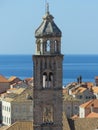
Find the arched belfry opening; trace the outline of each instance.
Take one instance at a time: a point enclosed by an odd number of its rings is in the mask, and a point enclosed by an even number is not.
[[[52,87],[53,87],[53,73],[51,71],[49,74],[49,86]]]
[[[36,54],[41,55],[39,54],[43,54],[43,43],[42,39],[37,39],[36,42]]]
[[[53,88],[53,73],[51,72],[44,72],[42,78],[43,76],[43,88]]]
[[[43,88],[47,88],[47,79],[48,77],[46,72],[44,72],[43,75]]]
[[[56,39],[54,42],[54,49],[56,53],[58,50],[58,43]]]
[[[51,47],[50,49],[51,45],[51,41],[49,40],[47,40],[46,45],[46,51],[49,52],[50,52],[50,51]]]
[[[40,52],[40,40],[36,40],[36,51],[39,52]]]

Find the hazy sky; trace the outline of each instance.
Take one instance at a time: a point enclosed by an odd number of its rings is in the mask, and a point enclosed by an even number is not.
[[[62,53],[67,54],[98,54],[98,0],[48,0],[48,1],[50,5],[50,12],[55,18],[54,20],[58,27],[61,29],[62,33]],[[35,29],[41,24],[43,15],[45,14],[45,0],[0,0],[0,54],[34,54],[35,52],[35,36],[34,38]]]

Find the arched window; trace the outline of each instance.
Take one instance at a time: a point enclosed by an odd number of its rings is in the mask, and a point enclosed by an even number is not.
[[[47,73],[45,71],[43,74],[43,88],[46,88],[47,86]]]
[[[47,40],[46,47],[47,52],[50,52],[50,40]]]
[[[49,74],[49,87],[53,87],[53,73],[51,71]]]
[[[37,52],[41,51],[40,50],[40,40],[38,40],[37,43]]]
[[[51,72],[48,73],[44,72],[43,75],[43,88],[48,88],[53,87],[53,73]]]
[[[57,51],[57,41],[55,39],[54,44],[54,49],[56,53]]]
[[[40,47],[40,53],[43,54],[43,46],[41,42]]]

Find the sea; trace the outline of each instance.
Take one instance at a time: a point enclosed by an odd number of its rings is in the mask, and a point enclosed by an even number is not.
[[[82,81],[87,82],[95,82],[95,76],[98,76],[98,55],[69,55],[65,54],[64,56],[63,63],[63,86],[66,86],[67,84],[72,82],[76,82],[78,77],[80,76],[82,77]],[[8,78],[12,76],[16,76],[22,79],[23,79],[34,76],[33,75],[33,66],[32,55],[0,55],[0,75],[2,75]]]

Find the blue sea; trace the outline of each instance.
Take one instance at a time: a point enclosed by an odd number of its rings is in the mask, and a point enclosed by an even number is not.
[[[94,82],[95,75],[96,76],[98,76],[98,55],[66,55],[64,56],[63,65],[63,85],[65,85],[71,82],[77,81],[77,77],[82,76],[83,81],[89,81]],[[3,75],[8,78],[11,76],[16,76],[22,79],[29,77],[32,77],[33,73],[33,68],[32,55],[0,55],[0,74]]]

